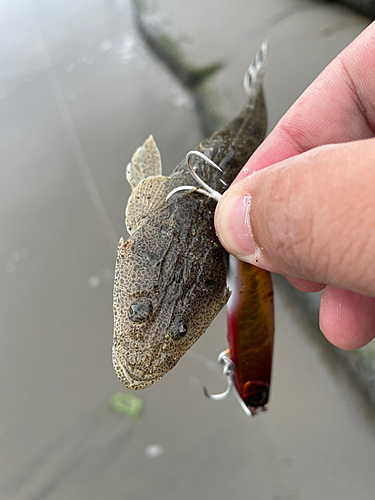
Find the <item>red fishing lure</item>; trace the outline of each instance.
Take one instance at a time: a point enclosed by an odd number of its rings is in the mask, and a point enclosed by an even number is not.
[[[224,373],[228,379],[228,388],[224,393],[217,395],[209,395],[206,388],[204,388],[205,395],[211,399],[218,400],[224,399],[233,390],[242,407],[248,415],[254,415],[264,410],[269,398],[274,337],[273,289],[270,273],[245,262],[240,261],[230,255],[228,282],[232,293],[227,305],[227,334],[229,349],[220,354],[219,361],[224,367]]]

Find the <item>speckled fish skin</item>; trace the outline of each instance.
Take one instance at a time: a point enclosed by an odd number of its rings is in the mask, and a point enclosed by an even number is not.
[[[126,211],[127,226],[131,236],[125,243],[122,237],[118,245],[114,286],[114,321],[113,366],[121,382],[129,389],[143,389],[155,383],[174,367],[182,356],[201,336],[227,301],[230,295],[226,282],[228,255],[215,235],[214,222],[215,201],[195,191],[179,191],[165,201],[167,194],[177,186],[198,186],[191,176],[185,159],[178,165],[170,177],[162,177],[159,153],[151,136],[137,151],[128,167],[127,178],[133,189]],[[266,109],[261,85],[265,61],[260,62],[258,52],[247,87],[248,99],[241,113],[227,126],[200,144],[197,149],[213,160],[224,172],[220,172],[206,164],[198,157],[192,157],[191,162],[199,176],[214,189],[221,193],[229,186],[245,163],[262,141],[266,132]]]

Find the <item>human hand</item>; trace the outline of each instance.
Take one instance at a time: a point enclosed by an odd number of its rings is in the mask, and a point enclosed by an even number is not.
[[[320,306],[320,328],[329,341],[342,349],[356,349],[368,343],[375,335],[375,23],[373,23],[327,67],[294,104],[246,164],[233,184],[219,201],[215,216],[216,229],[223,246],[236,257],[273,272],[285,275],[294,286],[303,291],[312,292],[324,289]]]

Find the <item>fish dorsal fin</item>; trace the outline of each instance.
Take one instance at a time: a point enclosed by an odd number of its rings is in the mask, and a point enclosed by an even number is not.
[[[173,183],[170,177],[160,176],[155,176],[142,180],[133,191],[128,201],[125,214],[125,221],[128,232],[131,234],[141,226],[149,215],[166,203],[166,197],[173,187]]]
[[[139,183],[149,177],[161,176],[162,170],[162,164],[159,150],[152,135],[149,137],[142,146],[137,149],[132,158],[132,162],[128,164],[126,171],[126,177],[133,190],[134,190]]]

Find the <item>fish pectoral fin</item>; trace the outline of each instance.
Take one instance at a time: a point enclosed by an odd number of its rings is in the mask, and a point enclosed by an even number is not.
[[[160,153],[152,135],[149,137],[142,146],[137,149],[132,158],[132,162],[128,164],[126,171],[126,178],[133,190],[135,189],[140,182],[149,177],[161,176],[162,170],[162,165]]]
[[[164,204],[165,204],[167,195],[171,191],[173,182],[170,177],[160,176],[155,177],[149,177],[139,183],[132,193],[128,201],[125,214],[127,230],[130,234],[140,227],[148,216]]]

